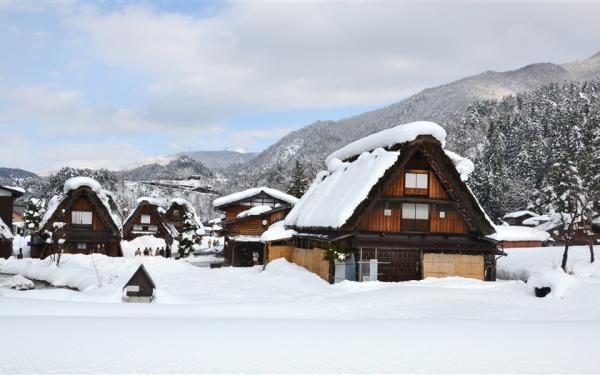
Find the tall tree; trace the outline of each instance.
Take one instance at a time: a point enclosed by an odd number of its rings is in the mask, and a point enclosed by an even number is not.
[[[286,193],[299,198],[305,193],[308,186],[308,179],[306,178],[304,168],[300,162],[296,159],[292,175],[292,179]]]
[[[193,254],[194,249],[194,245],[199,237],[197,233],[198,229],[194,216],[190,211],[186,210],[184,214],[181,233],[181,239],[179,243],[178,253],[180,258],[186,257]]]

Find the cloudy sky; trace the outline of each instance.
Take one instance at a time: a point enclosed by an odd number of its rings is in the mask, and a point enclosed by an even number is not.
[[[40,172],[64,166],[121,168],[141,159],[188,150],[237,150],[260,151],[290,131],[319,119],[338,119],[398,101],[422,89],[488,70],[510,70],[532,62],[548,61],[561,63],[585,58],[600,50],[600,3],[551,3],[351,2],[195,2],[189,1],[81,2],[36,2],[0,0],[0,166],[17,167]]]

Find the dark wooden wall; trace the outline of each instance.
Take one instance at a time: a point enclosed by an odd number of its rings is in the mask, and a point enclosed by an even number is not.
[[[437,233],[468,233],[468,229],[466,224],[460,215],[455,209],[451,202],[448,195],[433,171],[425,169],[422,162],[412,164],[419,166],[419,169],[413,168],[403,170],[389,184],[385,189],[382,198],[372,210],[363,219],[360,225],[361,230],[373,232],[398,232],[402,231],[401,216],[402,201],[397,198],[409,197],[416,198],[410,201],[418,204],[418,198],[441,200],[448,200],[448,204],[430,204],[429,221],[429,231]],[[408,172],[423,173],[428,173],[428,189],[425,196],[423,190],[419,189],[406,189],[404,186],[404,174]],[[384,215],[386,207],[391,210],[391,216]],[[441,210],[445,213],[445,217],[441,219],[440,214]],[[424,203],[430,203],[425,200]]]

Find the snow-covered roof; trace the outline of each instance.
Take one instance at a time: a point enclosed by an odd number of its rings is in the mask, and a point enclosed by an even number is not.
[[[60,205],[67,197],[68,193],[83,186],[88,187],[94,192],[107,210],[112,221],[119,230],[122,228],[122,221],[121,216],[115,203],[112,199],[112,193],[106,190],[102,189],[102,187],[96,180],[86,177],[74,177],[66,181],[63,188],[63,193],[58,195],[54,195],[49,202],[47,209],[40,223],[39,228],[43,228],[52,217]]]
[[[218,207],[226,205],[249,198],[250,198],[259,194],[262,192],[274,198],[285,202],[293,205],[297,203],[299,199],[290,195],[275,189],[267,187],[258,187],[249,189],[218,198],[213,201],[213,206]]]
[[[444,144],[446,136],[446,131],[439,125],[433,122],[425,121],[417,121],[396,126],[373,134],[353,142],[330,154],[326,159],[326,166],[334,159],[345,160],[377,148],[388,148],[397,144],[401,144],[413,141],[419,136],[424,135],[431,135],[443,144]]]
[[[524,220],[523,219],[522,225],[532,226],[536,226],[543,222],[546,222],[551,220],[549,216],[547,215],[537,215],[539,216],[530,217]]]
[[[146,202],[152,205],[156,206],[161,207],[165,204],[165,200],[161,198],[153,197],[139,197],[141,198],[137,198],[136,203],[138,205],[143,202]]]
[[[528,210],[519,210],[521,211],[516,211],[508,213],[503,216],[504,219],[511,218],[516,218],[527,215],[533,217],[535,217],[540,216],[536,213]]]
[[[263,205],[261,206],[256,206],[249,209],[245,211],[240,212],[237,216],[237,218],[242,218],[252,216],[257,216],[270,211],[272,210],[272,206]]]
[[[190,202],[183,198],[173,198],[169,200],[168,206],[170,207],[175,204],[180,206],[184,206],[190,212],[191,212],[198,228],[198,235],[204,235],[206,234],[204,226],[194,207]]]
[[[354,213],[356,209],[368,196],[372,188],[376,185],[389,169],[399,161],[400,151],[390,151],[383,148],[412,141],[421,135],[431,135],[443,145],[447,133],[438,125],[431,122],[416,122],[408,124],[400,125],[383,131],[354,142],[330,155],[327,159],[327,166],[328,170],[319,172],[314,181],[299,202],[286,217],[286,225],[294,227],[340,229]],[[465,181],[474,168],[473,163],[469,160],[445,149],[445,155],[450,159],[460,176],[461,180]],[[489,224],[493,225],[481,207],[479,206]],[[345,161],[359,154],[355,160]],[[477,200],[469,190],[475,201]]]
[[[285,220],[280,221],[276,222],[269,226],[268,230],[261,235],[260,240],[264,242],[276,241],[280,240],[289,239],[293,237],[293,235],[297,233],[295,230],[285,228]]]
[[[378,148],[371,152],[363,152],[358,159],[352,162],[341,162],[334,164],[330,163],[331,170],[319,172],[314,181],[298,203],[294,207],[285,219],[285,223],[290,226],[307,227],[340,228],[353,214],[357,206],[366,199],[373,186],[377,183],[387,170],[397,162],[400,153],[396,151],[386,151],[382,148]]]
[[[236,242],[262,242],[260,236],[243,235],[239,235],[237,236],[230,236],[229,239]]]
[[[101,184],[97,181],[89,177],[77,176],[79,177],[74,177],[69,179],[65,181],[63,188],[63,193],[67,194],[70,191],[75,190],[83,186],[89,187],[93,191],[96,193],[100,193],[102,190]]]
[[[22,195],[23,193],[24,195],[25,191],[23,188],[14,186],[2,185],[4,186],[0,186],[0,188],[11,191],[11,192],[15,192]]]
[[[9,240],[13,238],[13,235],[11,230],[5,222],[0,218],[0,239],[4,239]]]
[[[532,228],[524,226],[518,226],[500,225],[495,227],[496,233],[488,236],[487,237],[497,241],[547,241],[550,237],[549,233]]]

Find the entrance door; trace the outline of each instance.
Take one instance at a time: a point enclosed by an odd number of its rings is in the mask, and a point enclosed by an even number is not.
[[[249,267],[253,266],[257,264],[263,264],[264,254],[264,243],[258,242],[241,242],[236,244],[234,250],[235,253],[233,257],[234,261],[233,266],[244,267]]]
[[[370,261],[370,259],[377,259],[378,263],[378,281],[400,281],[417,280],[421,279],[421,250],[391,249],[387,248],[383,249],[379,248],[362,248],[359,253],[361,263]]]

